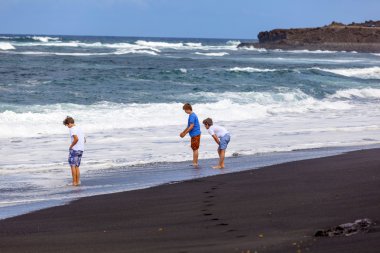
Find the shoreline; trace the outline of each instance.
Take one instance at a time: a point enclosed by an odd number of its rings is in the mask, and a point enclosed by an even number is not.
[[[67,196],[62,197],[53,196],[49,199],[28,201],[28,202],[2,207],[0,209],[0,221],[9,218],[15,217],[40,210],[48,208],[70,204],[70,202],[83,198],[102,195],[146,189],[176,182],[182,182],[199,178],[204,178],[215,175],[232,173],[254,169],[262,169],[268,166],[277,165],[284,163],[310,159],[326,157],[342,154],[348,152],[367,149],[380,148],[380,144],[371,144],[373,145],[338,147],[329,147],[265,153],[250,155],[240,155],[236,157],[228,156],[226,162],[227,168],[221,171],[211,169],[211,167],[218,159],[205,159],[201,161],[201,165],[199,170],[190,170],[188,165],[189,161],[164,163],[158,163],[146,164],[139,166],[132,166],[125,168],[116,169],[115,171],[109,171],[106,169],[94,178],[86,174],[82,174],[82,186],[78,188],[70,187],[65,187],[61,190],[67,192]],[[130,177],[134,177],[133,169],[136,169],[138,174],[141,168],[147,171],[155,171],[152,176],[145,177],[144,181],[134,178],[136,182],[130,181]],[[92,192],[91,187],[97,188],[103,184],[107,185],[107,188],[99,192],[96,191]],[[170,173],[161,172],[169,169]]]
[[[322,27],[302,28],[279,29],[275,29],[268,31],[263,31],[258,34],[259,43],[240,43],[237,47],[255,47],[269,49],[296,50],[317,50],[340,51],[353,51],[361,53],[376,53],[380,52],[380,21],[374,21],[370,20],[362,23],[356,23],[346,24],[334,22],[328,25]]]
[[[83,198],[72,202],[68,205],[50,208],[0,221],[0,247],[3,252],[125,252],[225,252],[286,252],[377,252],[377,248],[380,244],[380,230],[377,225],[368,233],[332,238],[317,238],[312,236],[317,230],[332,227],[363,218],[369,218],[376,222],[380,221],[380,196],[378,192],[380,180],[378,169],[380,162],[379,149],[366,149],[328,157],[289,162],[268,167],[196,179],[173,184],[167,184],[146,189]]]
[[[237,48],[251,48],[271,50],[281,50],[288,51],[297,50],[320,51],[327,51],[346,52],[369,53],[380,53],[380,43],[302,43],[298,44],[286,43],[272,43],[268,42],[264,43],[256,42],[243,42],[238,45]]]

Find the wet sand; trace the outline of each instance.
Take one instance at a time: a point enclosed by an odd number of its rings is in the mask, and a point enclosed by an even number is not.
[[[380,224],[380,148],[347,153],[342,155],[287,163],[254,170],[215,176],[142,190],[104,195],[80,199],[68,205],[55,207],[0,221],[0,252],[91,252],[234,252],[327,252],[379,252],[380,244],[380,227],[374,226],[369,233],[359,233],[354,235],[329,238],[312,236],[319,229],[327,228],[364,218],[369,218]]]

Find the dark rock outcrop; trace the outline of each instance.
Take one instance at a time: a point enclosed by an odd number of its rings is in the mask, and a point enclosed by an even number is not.
[[[270,31],[265,31],[258,34],[259,43],[242,43],[237,46],[240,47],[251,47],[271,49],[298,50],[306,49],[311,50],[323,50],[346,51],[369,52],[380,52],[380,21],[367,21],[363,23],[352,23],[348,25],[345,25],[341,23],[333,22],[327,26],[315,28],[283,29],[277,29]]]
[[[364,219],[357,220],[353,223],[346,223],[332,228],[319,230],[316,232],[314,236],[319,237],[328,237],[341,236],[343,235],[348,236],[356,234],[360,232],[369,232],[372,227],[376,225],[374,222],[369,219],[366,218]]]

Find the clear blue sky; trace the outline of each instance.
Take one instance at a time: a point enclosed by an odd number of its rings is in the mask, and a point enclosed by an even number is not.
[[[380,21],[380,0],[374,0],[257,0],[100,0],[0,0],[0,34],[46,34],[87,35],[110,35],[160,37],[189,37],[212,38],[255,38],[259,31],[282,28],[320,26],[335,21],[343,22],[362,21],[371,19]]]

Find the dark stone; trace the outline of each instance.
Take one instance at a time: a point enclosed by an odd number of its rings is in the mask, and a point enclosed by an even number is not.
[[[369,232],[369,230],[376,224],[369,219],[365,218],[365,219],[356,220],[354,223],[346,223],[332,228],[319,230],[313,235],[316,237],[330,237],[341,236],[343,235],[348,236],[356,234],[360,232]]]

